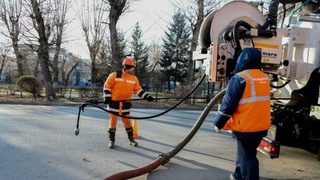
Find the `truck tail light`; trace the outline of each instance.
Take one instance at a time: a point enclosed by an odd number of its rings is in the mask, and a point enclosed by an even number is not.
[[[280,144],[277,142],[272,140],[267,137],[264,137],[261,141],[259,147],[258,146],[258,151],[259,151],[264,154],[268,156],[273,159],[273,158],[277,158],[279,157],[280,149]]]

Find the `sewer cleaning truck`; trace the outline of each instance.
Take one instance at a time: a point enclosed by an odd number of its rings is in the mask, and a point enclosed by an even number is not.
[[[237,58],[243,49],[247,47],[254,47],[260,49],[262,56],[262,70],[267,74],[270,79],[271,87],[270,91],[271,99],[271,125],[267,136],[260,142],[259,151],[273,158],[279,157],[280,147],[282,145],[300,148],[307,150],[318,155],[318,160],[320,160],[320,106],[319,96],[320,74],[320,2],[316,0],[271,0],[267,8],[260,8],[265,7],[265,3],[257,2],[235,1],[226,4],[219,9],[212,12],[205,18],[201,26],[199,38],[199,50],[193,52],[193,60],[201,63],[209,81],[214,82],[223,82],[227,83],[233,72]]]

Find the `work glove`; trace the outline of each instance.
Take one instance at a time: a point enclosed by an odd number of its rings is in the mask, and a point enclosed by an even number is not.
[[[155,100],[154,99],[153,97],[149,95],[147,99],[149,103],[150,102]]]
[[[215,130],[217,133],[221,133],[221,131],[218,127],[214,126]]]
[[[110,104],[112,101],[111,97],[105,97],[104,100],[104,104]]]

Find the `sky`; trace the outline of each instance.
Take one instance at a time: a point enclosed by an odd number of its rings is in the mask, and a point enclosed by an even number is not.
[[[169,0],[139,0],[131,5],[130,11],[122,16],[119,21],[118,26],[124,30],[131,34],[136,23],[139,22],[141,28],[143,32],[143,39],[149,41],[153,39],[156,39],[163,36],[168,24],[172,20],[173,12],[173,8]]]
[[[174,9],[169,0],[135,0],[133,3],[132,0],[128,11],[121,16],[116,27],[121,29],[125,33],[125,37],[127,41],[131,41],[132,32],[136,23],[138,22],[142,31],[142,39],[147,45],[153,41],[161,43],[164,33],[167,29],[168,24],[172,21],[172,17],[174,12]],[[75,22],[69,29],[70,35],[73,36],[73,40],[65,44],[64,47],[69,51],[76,55],[78,55],[82,58],[89,58],[88,48],[86,46],[80,24]],[[109,36],[109,32],[107,35]]]

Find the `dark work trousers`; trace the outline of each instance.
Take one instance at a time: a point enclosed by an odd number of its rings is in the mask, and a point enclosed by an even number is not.
[[[257,138],[259,139],[237,139],[237,150],[236,163],[236,167],[234,175],[234,178],[238,180],[259,180],[259,162],[256,156],[257,154],[257,148],[259,145],[262,138]]]

